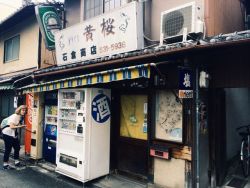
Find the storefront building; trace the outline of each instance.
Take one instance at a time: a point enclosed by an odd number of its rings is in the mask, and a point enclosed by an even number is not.
[[[200,187],[207,187],[210,183],[208,172],[211,166],[210,162],[202,163],[200,161],[210,161],[207,117],[202,119],[196,110],[200,108],[202,100],[204,107],[209,103],[206,90],[199,90],[199,82],[200,72],[209,70],[207,63],[203,63],[205,51],[210,51],[212,43],[199,45],[198,39],[178,42],[173,44],[160,45],[156,42],[153,47],[148,45],[154,40],[148,40],[147,33],[152,38],[166,42],[165,37],[161,38],[160,33],[160,12],[188,3],[186,6],[201,6],[201,10],[206,11],[209,5],[208,1],[186,2],[178,5],[170,1],[163,1],[130,2],[120,1],[121,7],[91,19],[87,19],[100,13],[101,9],[93,8],[90,1],[65,1],[65,8],[68,12],[67,23],[68,28],[61,30],[55,35],[56,41],[56,48],[57,66],[41,69],[34,72],[35,83],[20,88],[20,93],[38,97],[34,101],[32,119],[38,122],[36,127],[31,127],[38,132],[31,140],[34,144],[35,148],[39,150],[39,133],[43,131],[40,122],[45,113],[45,123],[52,125],[48,129],[53,132],[53,124],[57,126],[64,126],[59,123],[61,117],[55,107],[45,107],[60,105],[56,103],[57,93],[68,91],[79,92],[97,87],[101,95],[104,89],[111,92],[110,102],[99,108],[100,112],[110,109],[110,130],[109,158],[105,157],[106,163],[108,159],[109,173],[114,172],[138,178],[143,181],[166,187],[191,187],[200,182]],[[64,174],[84,182],[86,181],[76,176],[75,169],[84,164],[84,160],[79,160],[78,154],[66,155],[67,151],[59,153],[57,148],[57,162],[64,162],[70,167]],[[212,18],[206,19],[202,11],[202,18],[207,27],[206,34],[211,36],[221,32],[230,32],[234,29],[242,30],[242,25],[240,21],[231,24],[229,29],[225,26],[221,30],[209,27]],[[83,128],[78,128],[78,115],[88,112],[75,112],[68,108],[67,114],[72,114],[75,123],[66,125],[75,131],[66,133],[77,139],[81,133],[77,132]],[[48,141],[46,147],[48,148],[55,144],[55,139],[47,135],[43,139]],[[86,109],[81,104],[81,93],[78,100],[72,102],[73,107],[80,101],[79,110]],[[202,132],[201,137],[197,136],[197,128],[201,121],[203,127],[198,127]],[[105,9],[112,9],[111,0]],[[236,20],[240,17],[235,7]],[[63,131],[64,127],[57,127],[57,131]],[[93,118],[93,113],[86,117]],[[217,24],[225,25],[217,20]],[[81,119],[82,126],[84,127],[83,119]],[[88,176],[91,180],[93,174]],[[94,109],[93,104],[89,108]],[[84,13],[79,7],[85,10]],[[61,142],[57,139],[57,144]],[[76,20],[80,21],[76,24]]]

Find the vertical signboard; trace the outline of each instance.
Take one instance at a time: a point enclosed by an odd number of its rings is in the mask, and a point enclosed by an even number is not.
[[[179,70],[179,98],[193,98],[193,86],[192,75],[192,71],[189,69],[187,69],[183,68]]]
[[[35,7],[35,10],[38,23],[44,39],[45,43],[47,49],[51,50],[55,49],[55,41],[54,36],[55,32],[56,32],[61,29],[61,23],[56,9],[52,6],[42,6],[40,5]]]

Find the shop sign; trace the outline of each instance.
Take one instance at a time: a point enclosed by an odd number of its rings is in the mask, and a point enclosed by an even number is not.
[[[136,2],[132,2],[118,9],[85,21],[84,22],[65,29],[60,31],[55,34],[56,52],[57,64],[64,64],[78,62],[85,60],[94,59],[100,57],[109,56],[115,54],[122,53],[139,49],[143,47],[142,13],[139,9],[140,5]]]
[[[192,71],[188,69],[180,69],[179,72],[179,98],[193,98],[193,88],[192,75]]]
[[[35,9],[37,19],[42,35],[45,41],[46,48],[50,50],[56,49],[55,48],[55,41],[54,34],[61,29],[61,22],[59,18],[58,14],[54,6],[46,6],[38,5],[40,6],[36,6]]]
[[[99,123],[103,123],[107,121],[110,117],[111,113],[110,108],[110,101],[109,97],[103,94],[99,94],[93,99],[92,104],[92,116],[95,121]]]

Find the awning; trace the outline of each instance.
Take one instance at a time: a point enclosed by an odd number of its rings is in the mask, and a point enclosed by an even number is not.
[[[10,90],[14,89],[13,85],[11,84],[3,84],[5,85],[0,85],[0,90]]]
[[[19,88],[22,92],[22,93],[41,92],[55,90],[57,89],[70,88],[85,86],[89,85],[105,83],[113,82],[117,81],[134,79],[141,78],[150,78],[150,64],[144,64],[140,65],[132,66],[121,68],[115,69],[88,74],[71,77],[53,81],[47,82],[40,84],[34,84]]]

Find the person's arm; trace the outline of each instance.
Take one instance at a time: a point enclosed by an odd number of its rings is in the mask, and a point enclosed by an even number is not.
[[[25,130],[32,133],[36,134],[36,133],[35,129],[33,132],[30,128],[29,130],[26,126]]]
[[[11,129],[15,129],[19,128],[26,127],[26,125],[20,125],[22,124],[15,125],[14,123],[10,123],[10,127]]]

